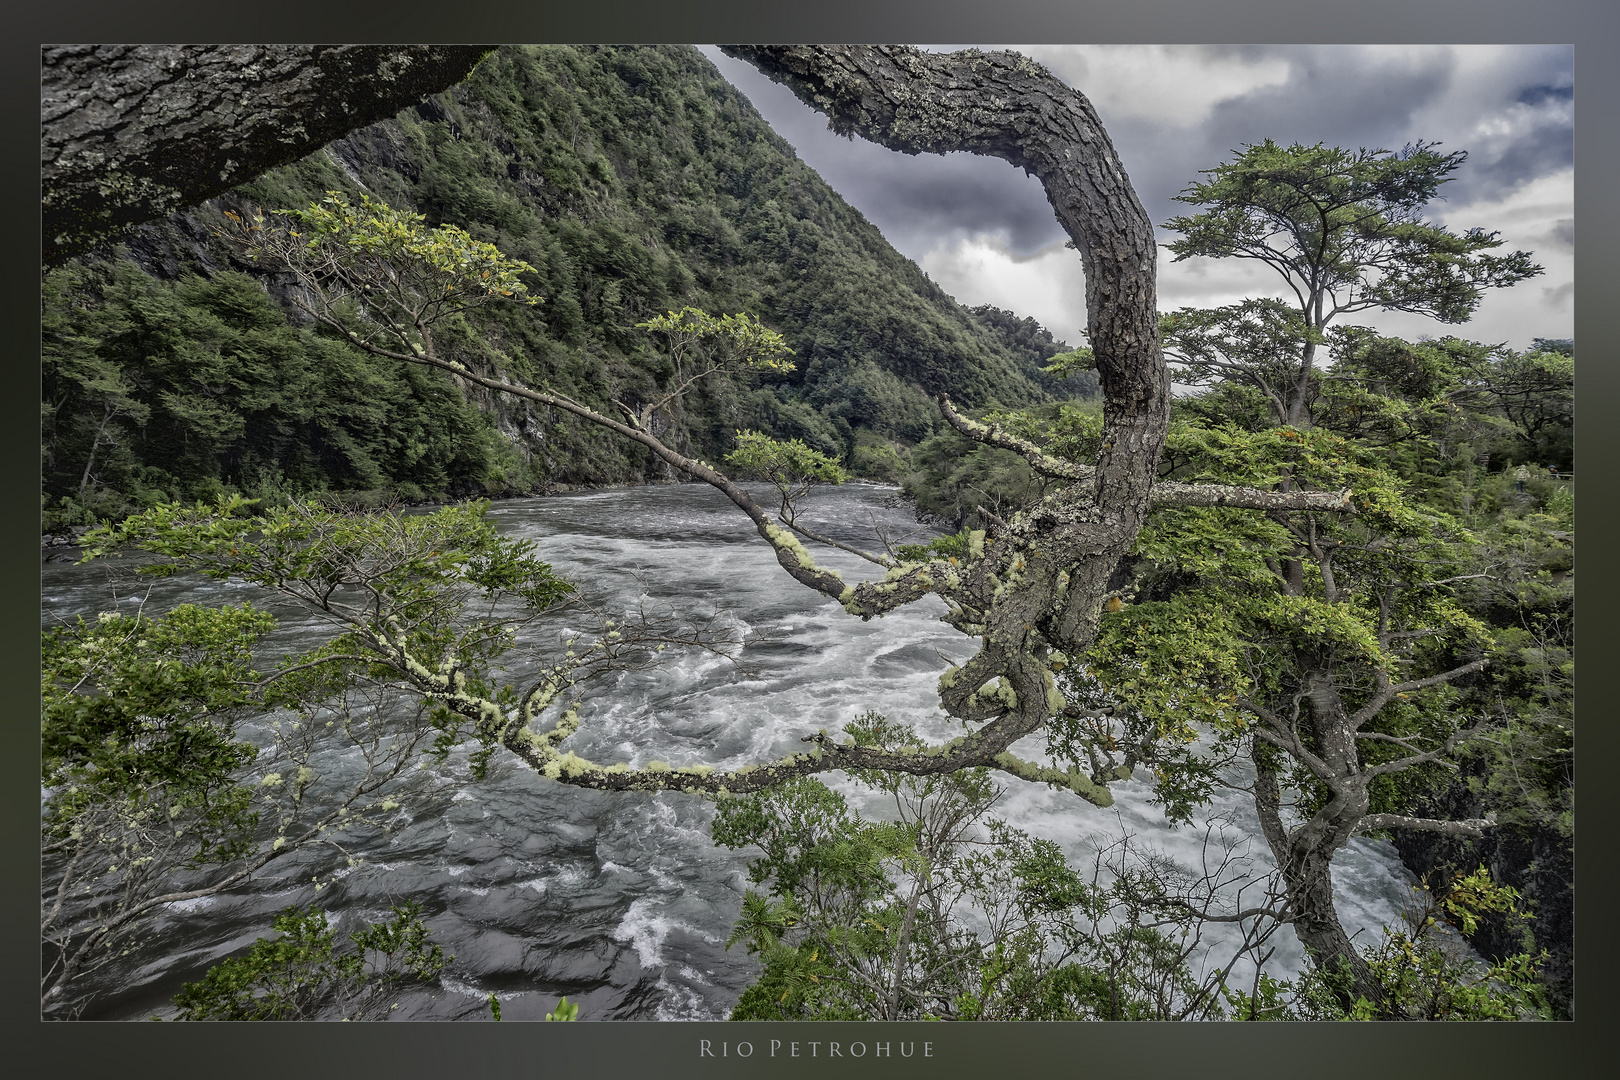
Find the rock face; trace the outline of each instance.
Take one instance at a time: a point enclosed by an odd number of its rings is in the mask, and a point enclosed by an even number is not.
[[[1480,841],[1405,830],[1392,830],[1392,838],[1405,866],[1420,878],[1453,872],[1466,873],[1483,864],[1495,881],[1515,888],[1528,903],[1535,917],[1528,925],[1534,936],[1536,949],[1548,952],[1542,971],[1558,1015],[1573,1018],[1573,873],[1573,849],[1570,840],[1543,826],[1530,829],[1497,828]],[[1468,941],[1480,954],[1498,960],[1525,950],[1522,928],[1495,914],[1486,914]],[[1485,809],[1482,799],[1459,783],[1443,797],[1444,805],[1424,809],[1428,812],[1475,817]]]
[[[290,163],[350,131],[377,122],[462,80],[489,50],[490,46],[151,46],[81,45],[46,47],[42,52],[41,78],[43,261],[49,266],[118,238],[132,225],[165,216],[219,194],[274,167]]]

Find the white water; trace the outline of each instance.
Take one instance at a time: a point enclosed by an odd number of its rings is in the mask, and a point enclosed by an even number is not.
[[[740,949],[722,949],[743,894],[746,853],[716,848],[707,836],[712,809],[703,799],[674,793],[617,795],[564,788],[498,756],[485,783],[473,783],[462,768],[445,774],[428,804],[410,807],[410,824],[366,850],[359,870],[305,860],[277,869],[245,892],[169,912],[127,967],[103,975],[102,996],[86,1017],[141,1018],[162,1010],[181,984],[267,931],[273,913],[295,902],[374,917],[409,896],[422,903],[435,940],[456,957],[439,991],[405,997],[399,1018],[446,1019],[487,1017],[486,996],[496,991],[507,1019],[540,1019],[564,993],[581,1004],[581,1019],[722,1019],[758,968]],[[603,491],[497,503],[493,512],[500,529],[539,541],[541,554],[603,611],[626,614],[642,602],[717,613],[744,640],[743,667],[704,653],[677,654],[657,669],[624,673],[589,687],[583,727],[568,746],[592,760],[734,766],[802,749],[801,737],[873,709],[939,740],[961,730],[936,707],[936,680],[946,663],[970,657],[974,645],[938,620],[944,606],[934,599],[865,624],[785,576],[745,518],[707,486],[683,485]],[[1124,830],[1179,861],[1194,865],[1203,855],[1204,824],[1170,830],[1140,780],[1116,784],[1114,808],[1100,811],[1067,792],[1002,777],[1007,790],[994,814],[1060,845],[1079,867]],[[1412,882],[1388,843],[1357,840],[1335,862],[1337,906],[1347,930],[1369,944],[1397,916]],[[916,527],[893,489],[848,484],[811,501],[813,528],[871,547],[870,517],[902,534]],[[49,564],[43,572],[45,620],[107,608],[110,584],[106,569]],[[152,586],[152,607],[262,599],[249,587],[186,578]],[[1246,847],[1256,878],[1271,869],[1250,805],[1234,793],[1209,808]],[[290,609],[280,608],[286,648],[308,647],[319,629]],[[1285,928],[1267,970],[1283,978],[1298,969],[1301,948]],[[855,581],[877,568],[843,552],[817,552],[817,559]],[[339,879],[317,895],[307,884],[316,871]],[[1022,757],[1040,757],[1043,742],[1031,737],[1016,748]],[[864,795],[835,773],[828,780],[858,803]]]

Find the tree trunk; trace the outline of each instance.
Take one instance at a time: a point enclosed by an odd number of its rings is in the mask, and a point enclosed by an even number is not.
[[[1078,484],[1019,518],[996,546],[1007,558],[984,558],[978,565],[984,593],[1007,597],[990,605],[982,664],[957,692],[963,699],[984,683],[978,672],[1001,674],[1020,697],[1039,692],[1039,679],[1016,670],[1035,645],[1031,632],[1064,649],[1085,648],[1094,638],[1108,579],[1142,526],[1168,423],[1168,380],[1159,344],[1156,297],[1156,249],[1152,227],[1089,100],[1039,65],[1017,54],[970,51],[937,55],[902,46],[721,46],[730,55],[745,59],[829,117],[832,128],[909,154],[965,151],[1002,158],[1040,179],[1055,213],[1080,253],[1086,284],[1088,331],[1104,396],[1104,433],[1093,484]],[[998,589],[1010,573],[1018,574],[1019,588]],[[946,709],[960,713],[947,694]]]
[[[1303,348],[1299,376],[1291,392],[1287,411],[1284,420],[1285,424],[1301,430],[1308,430],[1312,427],[1309,401],[1316,349],[1316,342],[1308,340]]]
[[[1301,851],[1283,867],[1289,906],[1294,915],[1295,932],[1316,966],[1339,979],[1334,984],[1341,1006],[1349,1010],[1360,997],[1379,1007],[1384,1001],[1383,990],[1338,919],[1334,902],[1330,861],[1332,856],[1315,851]]]
[[[1255,804],[1263,831],[1283,879],[1292,926],[1316,967],[1336,977],[1334,988],[1342,1007],[1348,1010],[1361,997],[1380,1007],[1386,1002],[1383,989],[1339,922],[1334,901],[1331,864],[1334,854],[1349,841],[1368,812],[1370,801],[1366,778],[1362,776],[1354,743],[1354,726],[1326,669],[1319,667],[1308,671],[1302,687],[1310,703],[1310,724],[1315,736],[1315,755],[1327,776],[1317,775],[1330,791],[1329,799],[1309,820],[1287,829],[1281,819],[1279,781],[1256,740],[1251,750],[1256,764]]]
[[[289,45],[181,46],[76,45],[44,47],[41,68],[43,261],[48,266],[115,240],[133,226],[218,195],[270,169],[296,161],[346,133],[382,120],[462,80],[491,46],[293,46]]]

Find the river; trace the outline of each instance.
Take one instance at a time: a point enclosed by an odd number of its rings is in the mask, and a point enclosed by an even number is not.
[[[375,917],[405,897],[420,901],[434,940],[454,956],[438,989],[404,995],[396,1019],[487,1019],[486,996],[497,993],[505,1019],[540,1019],[565,993],[585,1020],[722,1019],[759,967],[741,948],[722,947],[743,897],[747,853],[718,848],[708,838],[711,804],[685,794],[607,794],[562,787],[498,754],[485,782],[472,782],[463,756],[453,757],[425,800],[411,804],[408,824],[371,844],[354,870],[327,856],[296,856],[231,896],[171,907],[124,963],[90,977],[103,980],[85,1019],[136,1019],[172,1014],[169,998],[208,966],[267,933],[272,914],[294,903]],[[712,612],[744,642],[739,665],[703,652],[676,656],[654,669],[623,673],[591,687],[572,748],[596,761],[740,764],[802,749],[801,737],[873,709],[940,740],[961,729],[937,708],[935,683],[946,662],[971,656],[973,644],[939,621],[944,606],[934,598],[866,624],[786,577],[744,516],[706,485],[666,485],[496,502],[491,510],[501,531],[537,540],[541,554],[603,612],[628,612],[642,602]],[[1002,776],[1007,789],[994,814],[1061,845],[1079,865],[1124,831],[1184,862],[1201,855],[1202,828],[1169,829],[1141,780],[1116,784],[1116,807],[1101,811],[1068,793]],[[253,587],[192,577],[138,581],[115,564],[46,564],[41,572],[44,622],[146,600],[154,612],[185,602],[216,604],[266,597]],[[1357,839],[1335,861],[1336,896],[1346,929],[1371,943],[1409,895],[1412,879],[1386,842]],[[810,527],[871,547],[873,524],[904,534],[918,528],[896,489],[852,483],[817,495],[809,504]],[[1256,875],[1270,866],[1251,808],[1234,795],[1210,807],[1247,845]],[[279,648],[307,648],[322,633],[317,623],[288,606],[267,605],[283,619]],[[1299,969],[1301,947],[1285,928],[1267,970],[1281,977]],[[877,568],[843,552],[817,550],[817,560],[855,581]],[[834,773],[829,781],[859,803],[862,792]],[[1014,749],[1038,758],[1043,744],[1033,737]],[[319,874],[332,879],[317,893],[310,879]]]

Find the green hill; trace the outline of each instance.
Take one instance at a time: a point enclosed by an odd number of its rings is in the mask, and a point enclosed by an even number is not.
[[[360,354],[291,317],[284,285],[241,262],[213,233],[226,209],[302,207],[330,189],[369,194],[463,228],[534,266],[543,306],[484,312],[440,335],[441,347],[600,406],[655,378],[663,362],[635,323],[686,303],[714,312],[749,312],[784,334],[796,354],[796,372],[746,385],[715,379],[688,400],[681,437],[696,453],[717,460],[739,426],[800,438],[870,474],[894,476],[904,452],[940,423],[930,396],[943,391],[967,406],[1028,404],[1095,393],[1090,375],[1055,381],[1037,367],[1065,347],[1031,321],[990,307],[970,311],[945,294],[811,170],[696,50],[686,47],[503,47],[455,89],[169,221],[148,226],[117,251],[48,274],[44,299],[43,477],[48,524],[72,524],[156,501],[234,489],[275,499],[333,490],[409,500],[660,479],[661,473],[640,449],[567,419],[468,395],[435,372],[402,369]]]

